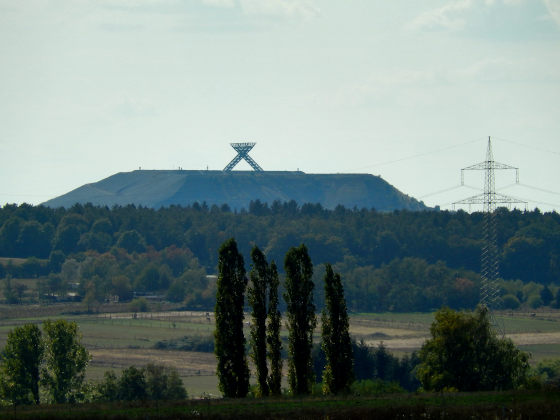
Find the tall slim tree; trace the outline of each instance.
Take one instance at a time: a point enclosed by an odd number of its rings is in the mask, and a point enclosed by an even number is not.
[[[270,372],[268,380],[269,391],[273,395],[281,395],[282,366],[282,360],[281,355],[282,345],[280,337],[281,321],[281,314],[278,308],[278,293],[279,281],[277,267],[274,261],[272,261],[269,270],[270,274],[269,279],[268,323],[267,334],[267,343],[268,351],[267,353],[270,365]]]
[[[325,308],[322,313],[322,346],[326,359],[326,365],[323,374],[323,390],[325,394],[337,394],[348,390],[353,380],[353,368],[352,345],[349,330],[349,324],[346,303],[339,273],[334,273],[330,264],[326,264],[325,285]]]
[[[48,387],[48,392],[55,403],[75,402],[81,393],[87,365],[91,357],[81,342],[81,336],[76,323],[63,320],[52,321],[48,320],[43,323],[46,344],[45,355],[46,366],[43,370],[43,380]]]
[[[39,404],[39,382],[40,366],[42,361],[44,350],[40,329],[35,324],[26,324],[11,331],[8,335],[6,345],[2,353],[2,362],[0,366],[1,377],[0,382],[0,389],[4,398],[10,401],[15,405],[32,403]]]
[[[284,263],[286,275],[285,287],[286,291],[284,295],[287,306],[287,310],[289,337],[289,384],[292,394],[297,395],[310,394],[313,378],[311,355],[313,331],[316,325],[315,307],[313,303],[313,291],[314,285],[312,280],[313,266],[306,247],[303,243],[298,247],[293,247],[287,252]]]
[[[268,264],[264,255],[256,245],[251,251],[252,267],[250,274],[251,285],[248,290],[248,301],[252,308],[251,342],[252,348],[251,356],[256,368],[258,388],[261,396],[266,396],[270,393],[267,381],[268,374],[267,361],[266,325],[267,313],[267,294],[269,271]]]
[[[243,323],[244,315],[243,311],[245,291],[247,284],[245,273],[243,256],[238,252],[236,241],[232,238],[223,243],[219,250],[218,261],[218,275],[215,314],[216,321],[215,338],[215,353],[218,359],[217,372],[219,380],[219,387],[224,396],[240,398],[246,396],[249,386],[249,372],[245,350],[245,338],[243,332]]]

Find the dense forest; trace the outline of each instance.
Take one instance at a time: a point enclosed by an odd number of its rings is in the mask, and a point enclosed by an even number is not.
[[[68,209],[26,205],[6,205],[0,209],[0,275],[5,299],[12,303],[33,299],[59,299],[69,294],[93,306],[108,299],[130,300],[134,295],[155,294],[190,307],[212,309],[214,305],[215,281],[218,248],[227,238],[234,237],[247,262],[251,247],[256,245],[281,267],[286,251],[292,246],[305,243],[315,267],[314,282],[321,282],[324,272],[322,265],[329,262],[342,275],[349,311],[429,311],[444,305],[459,309],[474,307],[478,301],[480,258],[482,243],[483,213],[429,211],[415,212],[408,211],[380,212],[374,210],[338,208],[327,210],[317,204],[298,205],[295,201],[269,204],[258,201],[251,202],[248,210],[233,211],[227,206],[196,204],[187,207],[173,206],[157,209],[132,206],[107,208],[88,205],[76,205]],[[560,217],[558,213],[525,212],[499,209],[496,215],[504,306],[512,309],[522,305],[533,307],[560,304]],[[17,280],[35,277],[39,279],[39,292],[33,297]],[[318,309],[322,307],[324,297],[318,292],[315,297]]]

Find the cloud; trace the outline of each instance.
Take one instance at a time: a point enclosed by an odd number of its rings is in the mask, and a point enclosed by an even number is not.
[[[466,23],[465,17],[463,16],[464,12],[473,7],[473,0],[459,0],[445,5],[439,8],[425,12],[418,16],[409,24],[409,28],[414,30],[425,29],[431,29],[440,27],[445,29],[458,30],[462,29]]]
[[[237,5],[236,4],[234,0],[202,0],[202,3],[209,6],[227,8],[233,8]]]
[[[551,17],[559,27],[560,25],[560,0],[543,0],[546,7]]]
[[[299,0],[239,0],[240,5],[244,13],[250,15],[270,16],[291,18],[295,17],[302,18],[311,18],[317,16],[319,12],[317,8],[312,5],[309,1]]]
[[[514,36],[528,37],[551,29],[542,26],[543,14],[548,20],[553,19],[560,26],[560,0],[544,0],[540,1],[528,0],[455,0],[440,7],[423,12],[412,20],[405,28],[415,31],[422,30],[443,30],[459,32],[468,30],[484,36],[490,34],[499,35],[501,33],[510,38]]]
[[[318,8],[314,6],[310,0],[202,0],[202,4],[207,6],[232,9],[236,9],[246,16],[257,16],[287,18],[309,18],[317,16],[319,13]]]

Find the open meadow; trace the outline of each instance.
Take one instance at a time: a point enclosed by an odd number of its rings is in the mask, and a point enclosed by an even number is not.
[[[4,346],[8,332],[17,326],[28,322],[39,323],[46,319],[64,319],[77,322],[83,337],[83,342],[90,352],[92,358],[87,373],[88,379],[97,382],[102,378],[105,371],[112,370],[119,372],[130,365],[143,366],[149,363],[162,364],[177,368],[190,397],[219,396],[215,371],[216,362],[212,349],[214,318],[212,312],[180,311],[164,308],[159,311],[139,313],[127,312],[127,305],[117,304],[102,306],[99,313],[88,314],[82,313],[84,306],[79,304],[58,304],[49,306],[29,305],[0,305],[0,345]],[[388,350],[399,356],[419,349],[429,334],[429,329],[433,319],[433,313],[393,313],[365,314],[350,315],[350,333],[355,340],[362,340],[370,346],[378,346],[382,341]],[[546,358],[560,358],[560,312],[539,312],[533,313],[505,312],[497,315],[498,324],[502,325],[507,334],[521,349],[532,353],[532,364]],[[319,342],[319,327],[315,336]],[[249,325],[246,321],[246,338]],[[288,335],[284,328],[282,336]]]

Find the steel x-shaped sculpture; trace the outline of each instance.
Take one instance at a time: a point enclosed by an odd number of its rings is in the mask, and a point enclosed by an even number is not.
[[[250,150],[254,147],[256,143],[229,143],[238,153],[234,159],[224,168],[224,171],[230,171],[243,159],[256,171],[264,171],[248,154]]]

